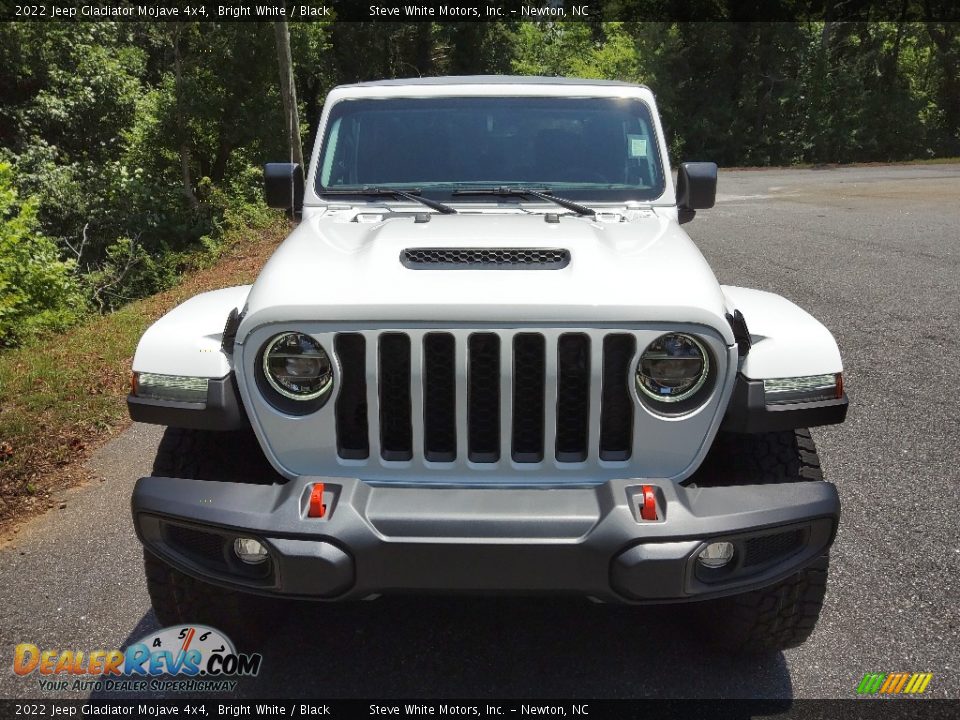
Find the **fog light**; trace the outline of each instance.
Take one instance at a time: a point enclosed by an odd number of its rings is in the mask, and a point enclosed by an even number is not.
[[[237,538],[234,543],[234,551],[238,558],[242,561],[249,564],[258,564],[263,562],[267,559],[268,555],[266,547],[260,541],[250,538]]]
[[[698,556],[699,563],[708,568],[719,568],[725,566],[732,560],[734,553],[734,547],[732,543],[723,541],[725,542],[716,542],[708,544],[707,547],[702,550]]]

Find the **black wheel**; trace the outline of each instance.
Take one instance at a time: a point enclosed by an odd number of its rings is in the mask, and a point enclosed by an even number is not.
[[[824,554],[807,567],[775,585],[734,596],[691,604],[695,621],[707,637],[724,650],[737,653],[762,653],[799,646],[809,638],[819,618],[826,590],[829,561],[828,554]],[[823,477],[815,444],[808,430],[800,430],[760,434],[720,434],[705,461],[687,484],[700,487],[821,481]]]
[[[239,646],[253,646],[259,641],[278,615],[277,608],[278,601],[228,589],[199,580],[180,571],[145,549],[144,564],[147,587],[156,617],[161,626],[195,623],[206,624],[224,632]],[[270,483],[282,479],[267,462],[252,431],[220,432],[168,428],[159,446],[153,469],[154,476],[256,483]]]

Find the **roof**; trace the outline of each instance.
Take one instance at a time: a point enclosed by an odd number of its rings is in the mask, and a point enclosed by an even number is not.
[[[542,76],[477,75],[470,76],[444,76],[392,79],[362,82],[338,86],[343,87],[411,86],[468,85],[553,85],[576,86],[602,86],[647,87],[644,85],[613,80]]]

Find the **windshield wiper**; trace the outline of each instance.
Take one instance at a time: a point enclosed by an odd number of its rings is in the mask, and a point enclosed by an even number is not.
[[[572,211],[580,216],[596,216],[596,211],[573,201],[553,195],[549,188],[535,189],[523,187],[516,187],[503,186],[495,187],[460,188],[452,191],[452,195],[488,195],[525,197],[527,196],[554,203]]]
[[[442,214],[457,214],[457,210],[443,203],[420,196],[421,190],[417,189],[400,190],[400,189],[365,186],[357,189],[340,188],[320,190],[319,195],[349,195],[372,196],[392,196],[418,202],[437,211]]]

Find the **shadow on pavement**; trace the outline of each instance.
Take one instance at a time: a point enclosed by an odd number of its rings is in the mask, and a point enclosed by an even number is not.
[[[793,688],[782,652],[751,658],[730,657],[706,647],[686,623],[683,607],[631,607],[594,604],[580,599],[401,597],[351,604],[276,603],[281,621],[259,650],[265,658],[258,678],[241,679],[233,698],[468,698],[664,698],[715,698],[720,697],[791,698]],[[152,612],[148,612],[131,632],[123,647],[158,627]]]

